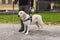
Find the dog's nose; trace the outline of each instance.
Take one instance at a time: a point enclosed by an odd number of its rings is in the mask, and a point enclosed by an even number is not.
[[[20,17],[19,14],[18,17]]]

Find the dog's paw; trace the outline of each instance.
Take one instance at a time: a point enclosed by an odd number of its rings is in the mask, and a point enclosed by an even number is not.
[[[25,31],[21,32],[24,33],[25,33]]]
[[[24,33],[27,35],[28,35],[28,32]]]

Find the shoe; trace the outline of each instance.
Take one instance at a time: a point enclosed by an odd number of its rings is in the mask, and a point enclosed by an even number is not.
[[[24,27],[23,25],[19,31],[20,32],[24,31]]]

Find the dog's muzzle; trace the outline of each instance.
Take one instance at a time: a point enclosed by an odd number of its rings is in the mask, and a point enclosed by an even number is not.
[[[20,17],[19,14],[18,17]]]

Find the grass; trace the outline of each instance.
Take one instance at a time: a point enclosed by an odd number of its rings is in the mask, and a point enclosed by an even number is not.
[[[0,23],[14,23],[12,22],[16,23],[20,23],[19,19],[17,15],[14,15],[14,21],[13,19],[13,15],[0,15]]]
[[[58,24],[59,23],[60,25],[60,13],[49,12],[51,13],[47,12],[49,13],[42,13],[40,14],[39,12],[39,15],[42,15],[43,21],[46,23],[54,24]]]
[[[57,13],[53,12],[42,12],[38,13],[35,13],[41,15],[44,22],[47,24],[51,23],[52,24],[56,23],[57,25],[59,23],[60,25],[60,13],[55,12]],[[0,23],[13,23],[13,15],[0,15]],[[20,23],[20,19],[18,17],[16,13],[14,16],[14,23]]]

